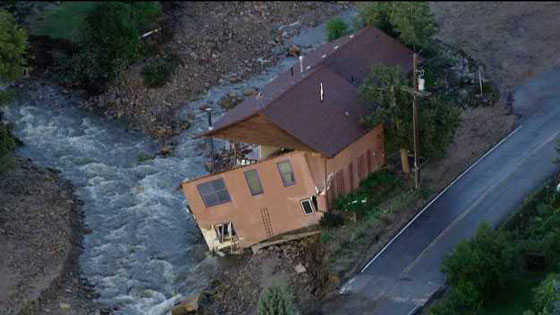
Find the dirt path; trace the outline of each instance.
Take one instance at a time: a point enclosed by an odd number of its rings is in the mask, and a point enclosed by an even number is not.
[[[32,162],[18,157],[15,167],[0,175],[0,253],[0,297],[0,314],[93,314],[96,308],[92,301],[94,293],[79,277],[78,257],[81,251],[80,246],[82,232],[80,202],[72,197],[72,188],[69,183],[60,179],[57,174],[51,171],[35,167]]]

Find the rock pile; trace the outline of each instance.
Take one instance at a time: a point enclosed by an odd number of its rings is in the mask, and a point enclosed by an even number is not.
[[[132,66],[102,95],[91,100],[87,106],[92,107],[101,107],[109,117],[123,118],[130,123],[131,128],[139,129],[158,138],[167,138],[179,132],[178,124],[172,125],[176,110],[182,106],[187,106],[189,100],[206,91],[213,85],[229,82],[240,82],[274,64],[286,53],[290,44],[289,39],[305,26],[315,25],[340,12],[348,7],[348,3],[320,2],[182,2],[164,5],[164,9],[170,17],[173,39],[159,49],[161,54],[177,56],[178,64],[169,83],[160,88],[146,89],[141,76],[142,63]],[[223,101],[224,108],[232,108],[241,100],[236,96],[231,96]]]

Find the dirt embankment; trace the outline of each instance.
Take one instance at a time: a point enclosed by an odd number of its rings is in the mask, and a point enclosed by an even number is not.
[[[37,167],[30,161],[22,158],[18,158],[13,168],[0,175],[0,254],[0,314],[93,314],[97,309],[92,300],[96,294],[80,279],[78,261],[81,250],[82,225],[81,202],[73,198],[72,186],[66,180],[61,180],[55,172]]]
[[[558,43],[560,39],[560,26],[558,22],[560,18],[560,5],[556,2],[432,2],[430,8],[440,24],[439,37],[443,40],[461,47],[473,57],[483,63],[485,75],[493,79],[502,87],[504,91],[522,84],[535,75],[560,64],[560,47]]]
[[[298,33],[301,27],[315,25],[347,8],[350,5],[331,2],[174,2],[164,5],[165,11],[169,17],[173,35],[172,39],[160,49],[159,56],[174,56],[179,62],[169,82],[161,88],[148,88],[144,86],[141,73],[143,62],[134,65],[119,77],[107,92],[92,99],[87,106],[97,106],[103,108],[107,115],[126,119],[131,122],[131,127],[141,129],[145,132],[158,138],[166,138],[180,131],[187,126],[176,120],[175,113],[177,109],[188,104],[188,101],[203,93],[216,84],[241,81],[275,64],[287,51],[290,38]]]

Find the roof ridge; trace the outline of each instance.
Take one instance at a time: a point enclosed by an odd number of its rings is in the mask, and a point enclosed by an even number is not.
[[[305,71],[301,74],[300,79],[296,81],[288,87],[283,91],[274,97],[264,106],[259,106],[257,103],[257,109],[252,115],[262,113],[266,107],[273,103],[283,96],[294,87],[303,82],[309,77],[321,68],[325,68],[330,72],[340,77],[345,80],[343,77],[337,74],[324,65],[324,62],[328,59],[332,59],[332,56],[334,56],[339,52],[343,50],[342,48],[347,47],[349,43],[354,41],[357,35],[361,34],[365,32],[369,29],[373,29],[373,26],[367,26],[353,33],[344,36],[339,38],[332,42],[328,42],[323,44],[314,50],[310,55],[316,52],[318,48],[322,47],[337,41],[342,41],[345,37],[349,37],[346,41],[341,44],[341,47],[335,48],[335,51],[328,55],[311,68],[307,70],[309,73],[304,75]],[[237,119],[239,120],[234,120],[225,125],[219,127],[221,128],[219,129],[226,128],[239,122],[245,119]],[[278,79],[283,75],[284,75],[289,71],[287,70],[278,75],[278,76],[268,83],[273,82]],[[214,133],[211,131],[209,132],[204,132],[198,136],[208,136]],[[333,47],[337,47],[337,45]]]

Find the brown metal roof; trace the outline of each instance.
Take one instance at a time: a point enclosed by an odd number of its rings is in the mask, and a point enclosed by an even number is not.
[[[293,67],[293,76],[290,70],[284,72],[259,91],[264,95],[260,102],[254,97],[248,98],[217,121],[212,131],[201,134],[201,136],[211,136],[218,131],[231,126],[257,113],[264,115],[284,130],[318,152],[328,157],[332,157],[365,133],[358,123],[360,116],[367,114],[366,110],[359,100],[357,86],[370,72],[373,64],[399,65],[408,74],[412,69],[412,51],[389,36],[374,27],[367,27],[357,32],[343,37],[319,47],[303,58],[304,73],[300,72],[299,61]],[[320,101],[320,82],[323,82],[324,102]]]

